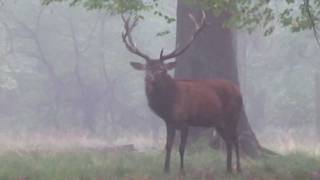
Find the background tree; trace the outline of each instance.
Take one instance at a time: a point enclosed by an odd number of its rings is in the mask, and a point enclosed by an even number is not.
[[[128,74],[129,65],[121,60],[129,57],[117,37],[121,23],[117,22],[117,18],[108,16],[103,12],[95,12],[89,13],[83,8],[70,9],[64,5],[41,6],[41,2],[28,3],[21,1],[4,1],[0,12],[2,57],[1,66],[1,96],[2,100],[1,121],[3,132],[16,131],[20,133],[28,133],[41,131],[54,133],[61,132],[73,132],[110,137],[111,139],[121,134],[121,130],[126,128],[128,134],[137,131],[136,126],[131,126],[128,122],[134,122],[152,127],[156,137],[159,130],[158,121],[146,121],[146,117],[154,117],[148,110],[141,110],[145,105],[142,96],[134,90],[138,82],[136,78],[132,79],[121,74]],[[156,23],[167,24],[158,19]],[[127,103],[126,99],[135,99]],[[117,25],[114,29],[108,28]]]
[[[217,17],[213,15],[208,15],[208,22],[210,25],[200,37],[193,45],[193,48],[184,54],[183,56],[177,57],[178,65],[174,75],[178,78],[195,79],[215,79],[217,78],[228,79],[239,85],[236,55],[234,47],[234,35],[230,28],[224,28],[223,25],[229,15],[223,14]],[[185,44],[191,32],[191,28],[187,28],[193,25],[188,20],[188,14],[200,14],[199,8],[188,6],[185,2],[180,0],[177,7],[177,44]],[[239,138],[241,147],[245,153],[252,156],[256,156],[258,154],[260,147],[259,143],[254,134],[247,119],[246,114],[242,114],[239,124]],[[202,128],[195,128],[192,136],[200,136],[198,134],[205,130]],[[221,143],[217,142],[211,142],[217,146]],[[212,137],[211,131],[208,131],[209,137]],[[220,138],[214,138],[216,141]]]

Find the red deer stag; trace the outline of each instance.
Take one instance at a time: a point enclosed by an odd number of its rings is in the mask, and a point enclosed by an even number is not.
[[[145,88],[149,106],[157,115],[165,121],[167,133],[166,146],[166,153],[164,171],[169,173],[170,167],[170,156],[176,130],[181,130],[181,142],[179,147],[180,159],[180,172],[184,174],[184,154],[188,133],[188,126],[210,127],[214,127],[224,140],[226,144],[227,154],[227,171],[232,173],[232,147],[234,146],[236,154],[236,160],[237,170],[240,172],[239,148],[237,130],[237,126],[239,115],[243,108],[241,95],[238,87],[231,82],[226,80],[179,80],[173,78],[166,72],[175,68],[176,62],[165,63],[165,61],[176,57],[184,53],[190,46],[194,40],[204,28],[206,25],[206,15],[203,10],[200,23],[197,22],[193,15],[189,15],[195,26],[195,30],[187,44],[180,48],[178,47],[169,54],[164,54],[163,48],[159,58],[153,59],[139,50],[134,43],[132,37],[131,32],[137,25],[139,18],[137,17],[134,18],[122,16],[125,31],[122,35],[122,39],[128,51],[143,58],[147,62],[144,64],[133,62],[129,62],[134,69],[145,71]]]

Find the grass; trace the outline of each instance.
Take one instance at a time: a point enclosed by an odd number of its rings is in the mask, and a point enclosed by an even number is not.
[[[286,155],[263,158],[255,160],[247,158],[242,158],[242,165],[243,173],[228,175],[225,169],[225,156],[223,153],[209,149],[206,142],[199,141],[198,143],[188,146],[185,158],[186,176],[179,176],[179,157],[176,146],[172,153],[171,168],[171,173],[167,175],[163,173],[164,152],[156,149],[163,149],[163,141],[158,147],[154,149],[143,150],[147,152],[107,152],[102,149],[108,145],[117,145],[116,141],[112,143],[103,139],[92,139],[84,135],[69,135],[61,134],[60,136],[54,135],[46,136],[41,134],[32,136],[12,136],[0,135],[0,180],[119,180],[173,180],[180,179],[193,180],[195,179],[204,180],[220,179],[235,180],[305,180],[309,179],[320,180],[320,165],[319,144],[313,143],[313,146],[304,146],[309,151],[297,152],[290,152],[286,151]],[[119,144],[133,143],[142,147],[153,141],[139,137],[127,141],[122,140]],[[281,144],[285,147],[286,144]]]
[[[17,152],[5,152],[0,154],[0,179],[3,180],[100,180],[126,179],[130,180],[165,179],[214,179],[249,180],[270,180],[274,179],[285,180],[289,180],[320,179],[320,158],[315,156],[297,152],[286,155],[255,160],[247,159],[243,159],[243,172],[239,174],[228,175],[225,170],[225,158],[222,153],[207,149],[186,154],[186,176],[180,176],[178,170],[179,164],[177,151],[173,151],[173,157],[171,167],[171,174],[167,175],[163,174],[163,164],[164,154],[158,152],[148,153],[134,152],[128,153],[83,151],[78,149],[72,151],[60,152],[48,152],[34,151],[21,153]]]

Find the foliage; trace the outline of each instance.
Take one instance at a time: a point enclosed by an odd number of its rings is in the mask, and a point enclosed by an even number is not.
[[[230,16],[229,20],[226,22],[226,26],[244,29],[251,32],[258,27],[264,29],[264,35],[270,35],[279,23],[284,27],[288,28],[293,32],[299,32],[303,30],[313,28],[313,26],[318,24],[320,13],[320,0],[314,0],[310,2],[305,0],[291,0],[281,1],[259,0],[254,1],[250,0],[206,0],[200,1],[190,0],[186,0],[187,2],[200,4],[203,8],[211,11],[216,15],[227,12]],[[159,0],[146,1],[138,0],[129,1],[127,0],[113,0],[109,1],[103,0],[43,0],[43,4],[47,5],[53,2],[59,2],[63,1],[68,2],[72,5],[81,5],[89,9],[104,9],[111,12],[121,13],[128,12],[137,12],[143,10],[153,10],[155,14],[162,16],[169,22],[173,22],[175,20],[169,16],[165,15],[160,11],[157,8],[160,2]]]
[[[135,12],[147,9],[151,7],[148,3],[146,3],[142,0],[129,0],[131,1],[125,0],[73,0],[68,3],[72,6],[78,5],[82,5],[88,9],[90,10],[95,9],[105,9],[112,12],[116,12],[120,13],[129,11],[131,12]],[[46,5],[54,1],[58,2],[67,1],[65,0],[43,0],[43,4]]]
[[[125,0],[70,0],[72,1],[66,0],[42,0],[42,4],[44,5],[48,5],[53,2],[69,2],[70,7],[71,6],[81,5],[83,6],[89,10],[93,10],[97,9],[101,10],[105,10],[110,13],[113,14],[130,13],[134,13],[134,14],[139,12],[148,10],[152,10],[154,15],[161,17],[166,20],[167,23],[171,23],[175,21],[175,18],[174,18],[160,10],[159,9],[159,0],[146,1],[142,0],[129,0],[131,1]],[[163,33],[158,35],[162,36],[168,32],[162,32]]]

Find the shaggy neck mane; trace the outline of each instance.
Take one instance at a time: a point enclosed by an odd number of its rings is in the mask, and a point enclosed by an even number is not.
[[[147,80],[145,81],[146,89],[146,93],[149,105],[152,110],[163,119],[170,119],[171,116],[176,94],[177,88],[174,80],[169,75],[165,74],[160,77],[160,78],[153,82],[148,82]],[[147,89],[150,88],[150,90]]]

